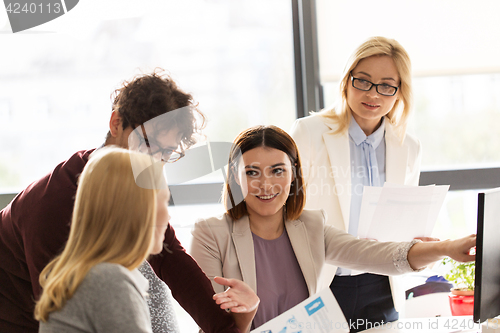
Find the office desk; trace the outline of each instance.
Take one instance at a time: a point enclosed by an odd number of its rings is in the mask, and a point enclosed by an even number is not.
[[[377,326],[361,332],[366,333],[414,333],[418,332],[439,333],[444,333],[461,332],[466,333],[481,332],[481,326],[473,322],[472,316],[455,316],[453,317],[443,317],[421,318],[415,318],[403,319],[380,326]]]

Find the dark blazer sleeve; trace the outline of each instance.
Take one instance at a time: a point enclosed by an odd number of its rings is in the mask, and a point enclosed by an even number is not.
[[[40,292],[39,275],[48,262],[61,252],[68,238],[77,185],[78,178],[88,160],[89,155],[94,150],[78,152],[66,161],[60,164],[49,174],[32,184],[16,197],[10,207],[12,211],[11,216],[19,231],[18,236],[23,245],[26,262],[30,277],[34,298],[38,299]]]
[[[93,150],[87,150],[76,153],[66,161],[61,163],[50,173],[30,185],[17,196],[4,210],[0,211],[0,331],[19,332],[38,331],[38,323],[33,316],[34,302],[39,296],[41,289],[39,283],[39,275],[48,262],[61,252],[68,238],[78,178]]]
[[[149,261],[159,278],[163,280],[170,288],[174,297],[179,303],[193,318],[202,330],[207,333],[224,332],[239,332],[231,315],[220,308],[213,299],[214,291],[210,281],[192,257],[188,254],[180,243],[175,234],[173,227],[170,224],[165,233],[164,249],[161,253],[150,258]]]

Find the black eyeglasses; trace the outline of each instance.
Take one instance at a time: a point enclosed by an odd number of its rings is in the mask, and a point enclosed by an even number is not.
[[[160,153],[161,161],[168,163],[173,163],[185,156],[185,151],[178,151],[171,149],[162,149],[158,143],[154,139],[148,138],[145,130],[144,125],[141,124],[141,127],[143,136],[137,135],[140,141],[138,148],[139,151],[148,154],[152,156],[156,155]]]
[[[385,83],[379,84],[375,84],[367,80],[356,78],[351,74],[351,78],[352,86],[357,89],[363,91],[367,91],[371,90],[372,87],[375,86],[377,93],[384,96],[393,96],[397,93],[398,87],[392,86]]]

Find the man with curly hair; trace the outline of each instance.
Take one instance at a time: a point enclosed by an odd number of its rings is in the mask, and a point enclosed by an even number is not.
[[[77,152],[67,160],[59,164],[46,176],[34,182],[19,194],[0,214],[0,332],[38,332],[38,323],[33,316],[35,300],[40,296],[39,274],[50,260],[59,254],[68,238],[78,178],[94,149]],[[115,91],[112,112],[104,146],[115,145],[129,149],[129,143],[136,142],[135,148],[149,153],[165,162],[173,162],[183,156],[183,152],[195,143],[194,135],[204,127],[205,117],[198,109],[191,95],[182,91],[170,77],[160,72],[138,76]],[[214,292],[209,280],[193,259],[186,252],[175,235],[173,228],[169,225],[165,235],[164,250],[141,267],[141,272],[150,279],[150,302],[152,322],[155,332],[176,331],[177,327],[167,327],[169,314],[157,307],[169,308],[168,293],[153,279],[157,276],[167,284],[177,300],[205,332],[239,332],[232,316],[219,308],[212,299]]]

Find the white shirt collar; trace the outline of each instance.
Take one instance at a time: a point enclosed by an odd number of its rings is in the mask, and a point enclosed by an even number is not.
[[[348,131],[349,135],[357,146],[358,146],[363,142],[368,139],[368,140],[372,145],[374,149],[376,149],[384,137],[385,129],[385,117],[386,116],[382,117],[382,122],[377,130],[367,137],[359,125],[351,114],[351,119]]]

